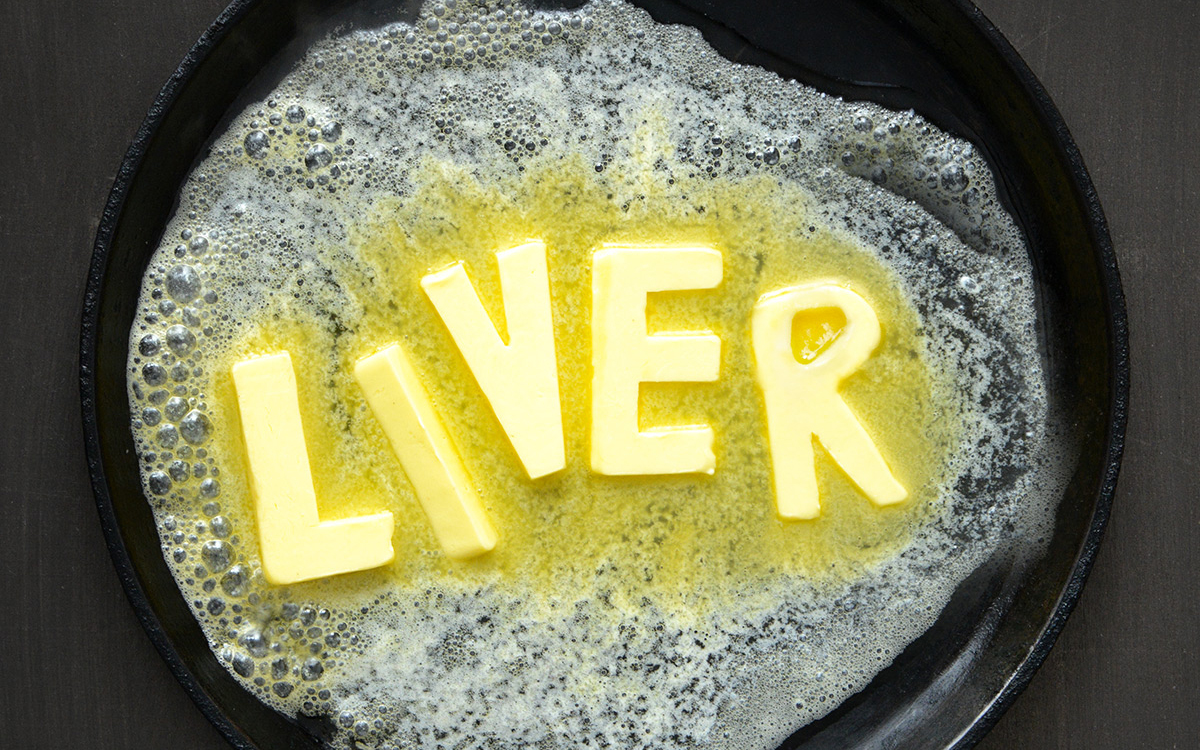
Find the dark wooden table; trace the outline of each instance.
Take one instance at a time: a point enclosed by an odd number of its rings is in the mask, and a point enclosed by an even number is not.
[[[78,0],[72,3],[0,0],[0,392],[0,745],[20,749],[223,748],[226,744],[186,697],[139,627],[110,563],[90,494],[82,449],[75,357],[84,276],[99,215],[121,157],[156,92],[193,41],[222,8],[224,0]],[[1200,451],[1200,381],[1193,372],[1200,355],[1200,88],[1200,3],[1190,0],[978,0],[1048,87],[1079,143],[1109,217],[1126,289],[1133,335],[1133,399],[1125,464],[1108,536],[1080,604],[1043,668],[982,748],[1200,748]]]

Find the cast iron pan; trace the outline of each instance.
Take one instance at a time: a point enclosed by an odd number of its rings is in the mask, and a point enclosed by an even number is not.
[[[1004,557],[984,565],[960,586],[936,623],[860,693],[786,741],[786,748],[964,748],[978,741],[1030,680],[1061,630],[1092,565],[1111,506],[1124,435],[1129,373],[1126,319],[1115,257],[1093,186],[1061,117],[1024,63],[990,23],[966,0],[760,0],[742,7],[725,0],[646,0],[640,3],[660,21],[695,25],[723,55],[757,65],[850,99],[868,99],[896,109],[913,109],[942,128],[975,142],[994,166],[1008,207],[1026,233],[1033,254],[1049,387],[1080,437],[1076,471],[1063,495],[1050,548],[1043,558],[1018,570]],[[310,40],[337,25],[384,22],[412,12],[406,0],[235,0],[193,48],[158,96],[120,168],[97,235],[82,322],[81,385],[86,444],[94,492],[114,563],[141,622],[189,695],[236,748],[320,748],[331,727],[318,720],[296,723],[267,708],[243,690],[216,660],[164,563],[151,511],[142,493],[130,429],[125,383],[126,346],[144,268],[161,237],[180,185],[222,122],[256,94],[263,95]]]

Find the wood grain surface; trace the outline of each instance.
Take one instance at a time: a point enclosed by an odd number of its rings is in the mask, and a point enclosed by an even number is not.
[[[125,150],[157,91],[189,47],[222,8],[223,0],[77,0],[70,2],[0,1],[0,478],[0,747],[33,750],[45,748],[215,750],[227,746],[185,695],[144,635],[122,591],[104,544],[86,477],[76,383],[76,350],[83,283],[100,212]],[[1200,513],[1198,415],[1200,388],[1193,369],[1200,358],[1200,261],[1200,25],[1200,3],[1186,0],[979,0],[1045,84],[1075,135],[1108,214],[1127,293],[1133,338],[1133,395],[1128,444],[1116,506],[1103,548],[1078,608],[1044,667],[981,747],[991,750],[1061,748],[1200,748]]]

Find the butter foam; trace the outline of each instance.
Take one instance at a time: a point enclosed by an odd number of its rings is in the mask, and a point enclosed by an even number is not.
[[[337,33],[315,43],[267,97],[235,116],[182,187],[179,206],[147,271],[130,343],[129,394],[143,478],[171,567],[217,655],[250,691],[285,715],[330,716],[334,747],[465,746],[771,747],[859,690],[934,621],[958,583],[993,554],[1036,555],[1048,537],[1068,467],[1040,362],[1032,268],[1020,232],[998,201],[989,168],[972,146],[938,131],[916,115],[834,98],[716,55],[693,29],[655,24],[645,13],[616,0],[602,0],[569,12],[534,11],[513,3],[430,3],[410,21]],[[643,418],[663,425],[702,415],[718,430],[717,470],[711,480],[598,480],[585,469],[589,258],[598,242],[664,240],[714,245],[726,259],[718,297],[664,295],[650,306],[651,325],[667,330],[713,325],[725,344],[719,383],[652,389],[643,395]],[[749,310],[762,291],[830,277],[847,278],[881,315],[885,343],[843,392],[916,494],[902,509],[873,509],[826,459],[820,465],[821,525],[786,525],[773,518],[761,409],[750,371]],[[533,235],[549,245],[569,465],[562,478],[529,482],[417,284],[423,272],[464,258],[490,312],[500,309],[490,254]],[[352,515],[390,504],[397,516],[397,561],[391,568],[282,588],[268,586],[261,574],[228,366],[242,357],[281,348],[293,353],[316,486],[324,515]],[[501,530],[497,552],[466,565],[442,558],[386,443],[353,383],[352,360],[398,337],[411,347]]]

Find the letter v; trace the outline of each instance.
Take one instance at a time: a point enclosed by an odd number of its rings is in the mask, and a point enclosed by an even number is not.
[[[461,262],[422,278],[421,285],[446,326],[531,479],[547,475],[565,468],[565,452],[545,243],[532,241],[497,253],[508,342],[504,341],[482,304]]]

